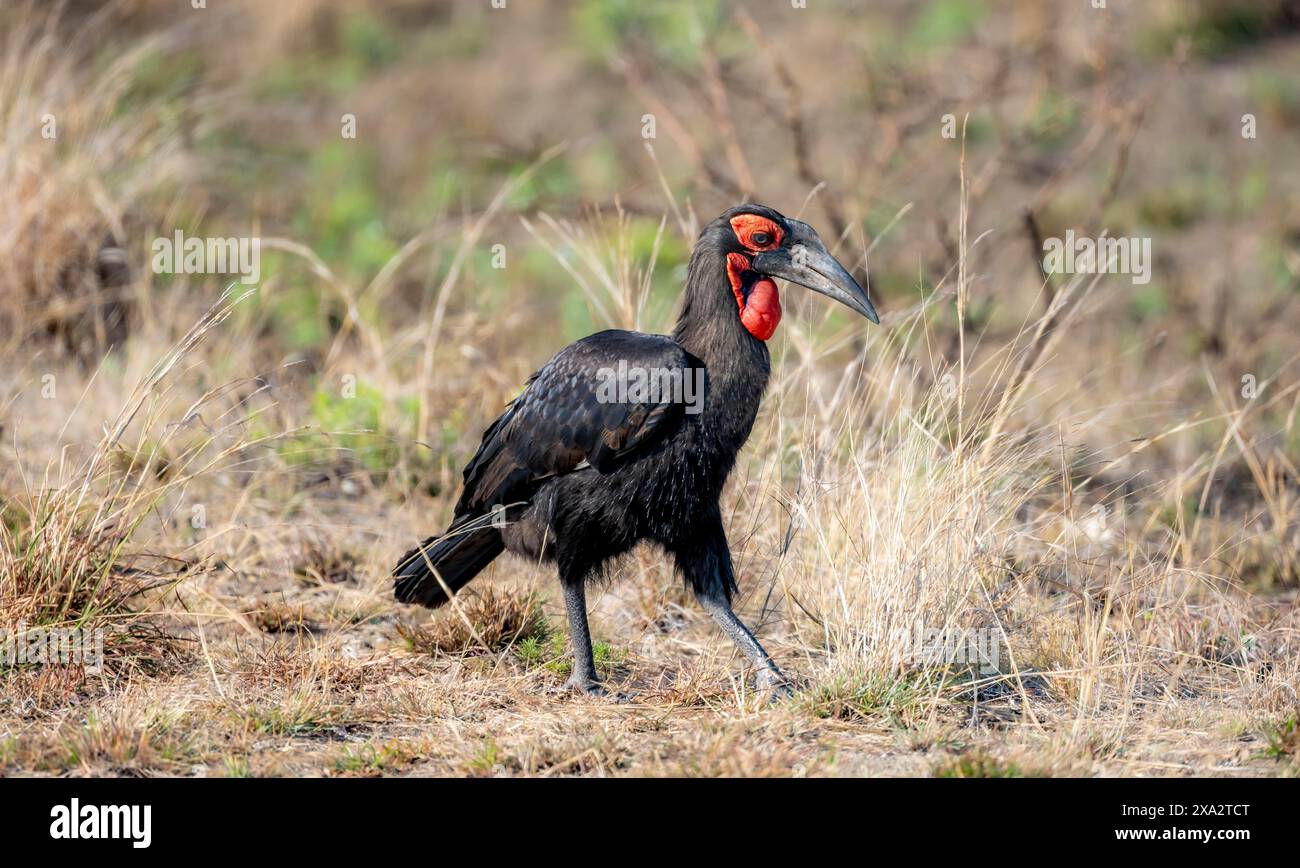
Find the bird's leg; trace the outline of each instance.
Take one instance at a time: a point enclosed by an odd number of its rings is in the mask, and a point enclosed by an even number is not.
[[[721,589],[698,594],[698,598],[702,606],[713,618],[725,633],[738,647],[757,670],[756,681],[758,688],[772,692],[773,698],[788,696],[793,692],[787,679],[743,622],[736,616],[725,593]]]
[[[574,661],[572,674],[566,684],[567,688],[592,695],[603,696],[607,693],[597,680],[585,602],[584,577],[573,578],[565,577],[561,579],[569,624]]]
[[[788,696],[793,692],[789,682],[751,632],[735,614],[730,603],[730,591],[735,588],[734,570],[720,515],[715,509],[710,516],[701,521],[700,535],[696,544],[675,551],[677,567],[694,590],[700,603],[757,670],[756,682],[759,689],[768,691],[773,699]]]

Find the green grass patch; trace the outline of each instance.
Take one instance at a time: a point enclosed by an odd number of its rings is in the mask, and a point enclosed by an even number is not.
[[[1017,763],[996,758],[981,748],[975,748],[945,759],[934,765],[932,775],[938,778],[1018,778],[1029,776]]]

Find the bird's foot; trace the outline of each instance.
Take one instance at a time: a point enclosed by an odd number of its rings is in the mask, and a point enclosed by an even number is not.
[[[766,694],[768,703],[773,704],[793,696],[795,692],[794,685],[780,670],[773,668],[760,669],[756,675],[755,684],[758,691]]]
[[[569,678],[562,687],[560,691],[603,698],[608,695],[609,691],[605,687],[595,680],[590,678],[584,678],[576,675]]]
[[[573,694],[609,700],[609,701],[624,703],[632,701],[630,695],[619,692],[610,691],[593,678],[584,678],[574,675],[567,680],[556,692],[562,694]]]

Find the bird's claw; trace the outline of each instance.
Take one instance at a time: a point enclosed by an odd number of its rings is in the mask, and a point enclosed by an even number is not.
[[[756,688],[759,692],[766,693],[769,704],[774,704],[785,699],[792,697],[795,693],[794,685],[778,670],[770,669],[763,669],[758,672],[755,679]]]
[[[608,695],[608,691],[596,680],[581,678],[575,676],[566,681],[562,688],[563,692],[568,692],[596,697],[604,697]]]
[[[557,691],[562,694],[573,694],[608,700],[621,703],[631,702],[630,695],[619,692],[611,692],[598,682],[592,679],[573,676],[564,683]]]

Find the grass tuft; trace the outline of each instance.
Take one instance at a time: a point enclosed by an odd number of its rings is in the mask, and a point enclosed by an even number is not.
[[[474,653],[498,653],[518,645],[521,655],[539,654],[541,648],[553,635],[543,611],[540,598],[534,593],[518,594],[501,590],[489,585],[456,597],[459,610],[441,614],[425,627],[398,626],[398,631],[408,650],[420,654],[441,654],[462,655]]]

